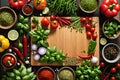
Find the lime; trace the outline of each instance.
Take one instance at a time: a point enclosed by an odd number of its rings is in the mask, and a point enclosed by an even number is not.
[[[108,42],[107,41],[105,38],[101,38],[100,40],[100,44],[103,45],[104,45]]]
[[[14,41],[18,39],[19,35],[18,31],[14,30],[10,30],[8,33],[8,38],[12,41]]]
[[[46,7],[45,8],[42,12],[42,14],[47,15],[45,14],[49,14],[49,9],[50,8]]]

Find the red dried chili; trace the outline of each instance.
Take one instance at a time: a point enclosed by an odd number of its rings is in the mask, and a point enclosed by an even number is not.
[[[26,14],[30,14],[32,11],[33,10],[31,6],[29,5],[25,5],[23,8],[24,13]]]
[[[38,74],[38,79],[41,80],[54,80],[54,76],[53,72],[49,69],[42,69]]]

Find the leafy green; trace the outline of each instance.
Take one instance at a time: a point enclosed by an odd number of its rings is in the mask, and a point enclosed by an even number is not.
[[[62,50],[57,51],[57,50],[56,46],[51,47],[53,48],[48,47],[47,50],[46,55],[44,55],[44,56],[40,58],[40,62],[46,62],[50,64],[54,62],[57,62],[62,65],[63,63],[63,59],[67,58],[66,57],[66,55],[64,55]]]
[[[104,26],[104,35],[105,33],[108,37],[112,37],[116,34],[118,34],[116,33],[120,30],[120,26],[117,21],[111,20],[109,21],[107,21]]]
[[[50,32],[50,30],[44,30],[40,24],[37,25],[37,30],[33,30],[29,32],[30,36],[33,37],[34,43],[35,43],[39,46],[41,46],[48,47],[49,45],[47,41],[46,40],[47,37]]]
[[[7,74],[3,75],[2,76],[2,80],[34,80],[36,77],[37,76],[33,73],[31,68],[27,68],[22,64],[20,68],[18,69],[13,69],[13,72],[7,72]]]
[[[49,0],[48,5],[48,6],[50,10],[51,14],[58,15],[64,15],[68,16],[72,15],[76,15],[77,7],[76,0]]]
[[[77,66],[76,68],[76,72],[77,80],[99,80],[99,77],[101,73],[100,66],[90,66],[90,60],[86,60],[82,62],[81,66]]]

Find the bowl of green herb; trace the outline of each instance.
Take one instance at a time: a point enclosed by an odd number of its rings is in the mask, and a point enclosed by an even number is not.
[[[17,16],[14,10],[9,7],[5,6],[6,7],[1,7],[0,10],[0,28],[3,29],[11,29],[9,28],[13,27],[17,20]]]
[[[102,27],[102,31],[105,36],[109,39],[115,39],[119,37],[120,33],[120,22],[117,20],[113,18],[111,19],[109,19],[104,22]]]
[[[92,13],[96,11],[99,5],[99,0],[77,0],[78,5],[81,10],[86,13]]]

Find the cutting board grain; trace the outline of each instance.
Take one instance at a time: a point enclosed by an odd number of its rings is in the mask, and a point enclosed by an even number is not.
[[[86,56],[87,54],[88,46],[90,39],[89,41],[86,37],[86,30],[84,26],[82,25],[81,25],[84,29],[82,33],[78,32],[75,31],[77,30],[72,29],[72,30],[66,26],[67,27],[62,27],[58,28],[55,30],[56,29],[51,29],[51,31],[49,35],[47,40],[49,44],[50,47],[55,46],[57,46],[57,50],[58,50],[62,49],[64,53],[65,54],[66,54],[70,57],[76,57],[77,59],[78,55],[81,55]],[[97,17],[93,17],[93,21],[96,22],[97,22],[95,29],[95,33],[96,31],[98,35],[97,41],[96,39],[97,45],[95,51],[95,56],[99,58],[99,18]],[[55,66],[60,66],[56,63],[51,64],[43,63],[38,62],[40,61],[35,61],[33,58],[33,54],[31,52],[31,65],[34,66],[42,66],[46,65]],[[63,65],[66,66],[73,66],[80,65],[82,60],[80,58],[80,62],[78,64],[74,65]],[[42,18],[42,17],[38,17],[39,19],[40,22]],[[31,21],[31,26],[32,28],[33,24]],[[83,51],[86,51],[86,53],[83,53]],[[31,43],[32,45],[32,41],[31,39]],[[31,19],[32,21],[32,18]]]

